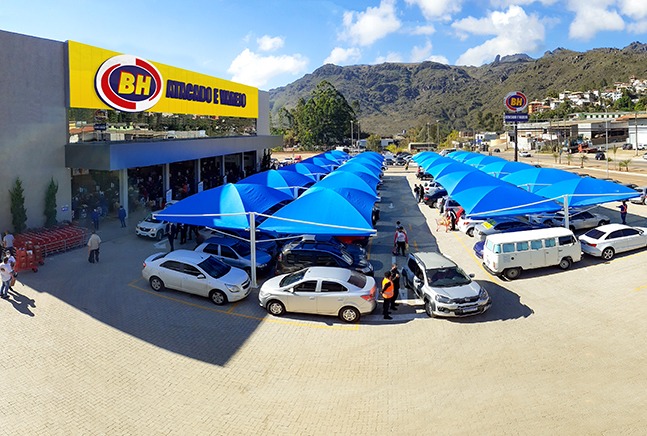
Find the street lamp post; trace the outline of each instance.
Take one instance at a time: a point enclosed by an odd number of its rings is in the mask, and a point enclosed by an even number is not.
[[[354,121],[352,120],[350,120],[351,130],[350,138],[351,140],[350,146],[352,149],[353,145],[353,138],[354,140],[353,131],[353,125]]]
[[[430,124],[428,121],[426,124],[426,136],[425,141],[427,144],[428,147],[429,145],[429,128]]]
[[[605,150],[606,170],[607,178],[609,178],[609,164],[608,149],[609,145],[608,140],[608,115],[607,108],[605,105]]]
[[[436,140],[437,147],[439,147],[439,121],[441,120],[436,120],[437,127],[437,131]]]

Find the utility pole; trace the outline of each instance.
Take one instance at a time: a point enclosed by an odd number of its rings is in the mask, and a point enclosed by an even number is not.
[[[352,120],[350,120],[351,130],[350,138],[351,140],[350,146],[352,149],[353,145],[354,136],[353,133],[353,125],[354,121]]]
[[[440,120],[436,120],[437,127],[437,131],[436,140],[437,147],[439,147],[440,143],[439,142],[439,124]]]

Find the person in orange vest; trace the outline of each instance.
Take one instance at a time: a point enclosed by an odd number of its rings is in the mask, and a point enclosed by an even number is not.
[[[389,309],[391,306],[394,296],[394,285],[391,279],[391,271],[386,271],[384,274],[384,278],[382,282],[383,313],[384,319],[391,320],[392,318],[390,315]]]

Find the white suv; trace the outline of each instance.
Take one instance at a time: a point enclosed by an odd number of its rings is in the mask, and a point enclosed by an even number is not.
[[[451,260],[436,252],[422,252],[414,254],[410,252],[407,262],[402,271],[402,282],[405,287],[413,290],[424,303],[425,311],[429,317],[462,317],[482,313],[489,309],[492,303],[487,291],[471,279],[472,274],[468,275]]]

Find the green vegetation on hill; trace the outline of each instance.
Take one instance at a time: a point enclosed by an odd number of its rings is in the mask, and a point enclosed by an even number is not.
[[[605,88],[616,82],[625,82],[632,76],[647,80],[647,44],[633,43],[623,49],[600,48],[583,53],[562,49],[556,49],[535,60],[523,55],[508,56],[481,67],[455,67],[432,62],[425,62],[417,64],[387,63],[375,65],[338,66],[327,64],[291,84],[270,91],[270,104],[273,120],[281,109],[293,110],[300,99],[309,97],[320,82],[326,80],[351,104],[361,124],[362,131],[388,136],[407,130],[423,130],[428,122],[434,125],[438,119],[442,138],[451,131],[464,129],[487,130],[499,124],[504,111],[503,98],[511,91],[522,91],[531,100],[540,100],[564,91],[581,91]]]

